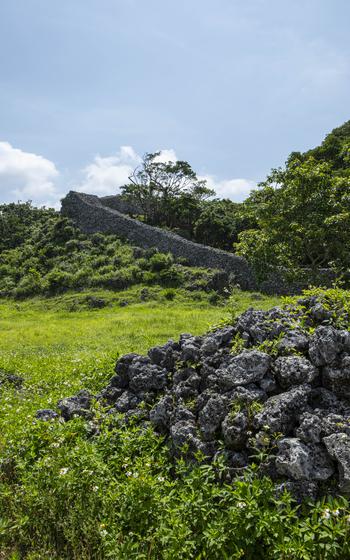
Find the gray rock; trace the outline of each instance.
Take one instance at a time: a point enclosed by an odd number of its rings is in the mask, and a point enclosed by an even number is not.
[[[268,425],[271,432],[279,432],[289,436],[297,422],[299,414],[305,409],[311,389],[309,385],[301,385],[286,392],[269,398],[264,404],[263,410],[256,415],[254,419],[255,425],[258,429]]]
[[[309,481],[303,480],[297,481],[286,481],[280,484],[276,485],[276,495],[279,496],[283,494],[286,490],[290,494],[299,502],[300,502],[306,499],[312,500],[313,502],[316,501],[318,494],[318,486],[316,482]]]
[[[170,424],[170,419],[173,413],[174,409],[174,400],[172,395],[168,394],[159,400],[150,412],[150,420],[154,427],[161,431],[165,431],[169,428]]]
[[[114,387],[124,389],[128,387],[129,381],[129,376],[128,374],[129,368],[134,359],[143,358],[139,355],[134,353],[130,353],[123,356],[117,361],[115,369],[116,373],[110,380],[110,385]]]
[[[219,396],[211,397],[199,413],[198,420],[202,437],[206,440],[211,440],[220,427],[222,422],[226,415],[230,407],[230,400],[226,397],[218,395]]]
[[[310,361],[303,357],[297,356],[287,356],[283,357],[280,357],[275,361],[273,369],[278,382],[282,388],[287,389],[293,386],[305,383],[310,383],[314,381],[318,375],[318,370]]]
[[[309,355],[312,362],[316,366],[330,365],[334,363],[341,348],[338,332],[333,326],[319,326],[310,338],[309,351]]]
[[[242,450],[244,447],[248,438],[248,420],[247,413],[242,411],[235,414],[229,413],[225,418],[222,423],[222,431],[225,444],[231,449],[238,450]]]
[[[296,438],[284,438],[278,442],[278,453],[275,461],[277,470],[279,474],[295,480],[312,480],[321,481],[329,479],[332,475],[334,471],[332,463],[324,448],[321,444],[313,444],[307,445]]]
[[[58,413],[51,409],[41,409],[36,412],[35,417],[40,420],[45,421],[49,421],[55,419],[59,417]]]
[[[167,384],[168,374],[165,370],[151,363],[150,360],[141,360],[138,358],[134,359],[128,370],[129,380],[129,387],[131,391],[137,394],[154,390],[155,391],[159,391],[165,388]]]
[[[129,391],[124,391],[124,393],[119,397],[115,403],[114,407],[117,412],[121,413],[125,413],[136,408],[140,401],[140,399],[134,394]]]
[[[176,361],[179,356],[175,351],[179,346],[170,339],[165,345],[152,348],[148,351],[148,355],[153,363],[154,364],[166,369],[169,371],[173,370]]]
[[[278,345],[278,349],[280,353],[285,354],[297,351],[298,352],[303,352],[307,351],[309,343],[308,337],[304,333],[297,329],[295,330],[291,330],[287,331],[283,338],[281,340]]]
[[[332,413],[326,414],[322,411],[312,413],[306,412],[300,417],[300,425],[296,431],[296,436],[306,443],[318,443],[322,441],[323,437],[336,433],[344,432],[350,435],[350,428],[349,419],[341,415]]]
[[[195,422],[186,420],[182,420],[173,424],[170,428],[170,436],[172,441],[175,448],[180,449],[185,445],[189,446],[190,450],[197,450],[199,446],[200,441],[197,436],[197,428]]]
[[[236,387],[250,384],[262,380],[270,367],[271,357],[267,354],[254,349],[250,351],[245,351],[238,355],[231,358],[225,369],[220,369],[212,376],[208,380],[215,384],[223,390],[228,391]]]
[[[82,390],[77,393],[77,395],[63,399],[58,402],[57,406],[60,410],[62,415],[65,420],[69,420],[75,416],[82,416],[91,419],[92,415],[89,409],[91,405],[93,396],[87,390]]]
[[[267,374],[263,379],[259,381],[259,386],[263,392],[269,394],[274,393],[277,389],[277,385],[275,380],[273,376],[269,374]]]
[[[337,461],[339,473],[339,488],[342,493],[349,495],[350,493],[350,438],[349,434],[339,433],[337,434],[333,434],[323,439],[323,441],[329,454]]]
[[[331,391],[337,396],[341,398],[350,399],[350,355],[345,355],[342,359],[339,367],[323,367],[322,377],[323,385]]]

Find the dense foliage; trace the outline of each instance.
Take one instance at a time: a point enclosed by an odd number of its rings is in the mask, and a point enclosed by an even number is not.
[[[171,255],[159,253],[155,249],[145,250],[128,245],[113,235],[96,234],[89,236],[82,234],[69,219],[62,217],[53,210],[35,208],[30,203],[4,205],[0,206],[0,226],[2,233],[0,255],[0,295],[5,296],[25,297],[40,294],[55,294],[70,290],[80,290],[86,288],[104,288],[114,290],[121,290],[137,284],[156,284],[172,287],[181,287],[193,289],[215,289],[215,272],[190,268],[174,261]]]
[[[135,169],[130,178],[130,183],[122,187],[123,197],[132,202],[139,208],[146,222],[150,224],[172,228],[179,228],[191,235],[195,218],[200,212],[201,203],[215,193],[206,186],[206,181],[199,180],[187,161],[165,162],[159,159],[160,152],[146,154],[141,165]]]
[[[328,135],[320,147],[303,154],[296,152],[291,153],[284,169],[273,169],[266,181],[260,184],[260,188],[252,193],[244,204],[244,214],[256,219],[256,227],[240,233],[236,251],[251,261],[259,275],[263,276],[273,267],[303,268],[335,267],[339,270],[347,271],[350,265],[350,121]]]

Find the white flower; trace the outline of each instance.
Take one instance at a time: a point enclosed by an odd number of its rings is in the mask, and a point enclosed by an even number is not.
[[[94,492],[97,492],[99,488],[97,485],[94,485],[92,489]]]
[[[340,511],[341,510],[337,509],[333,511],[333,515],[335,516],[339,516],[340,515]]]
[[[246,503],[242,502],[238,502],[237,505],[238,508],[242,509],[246,507]]]
[[[165,480],[165,478],[161,476],[158,476],[157,479],[159,482],[164,482]]]
[[[106,537],[108,533],[106,529],[102,529],[100,532],[100,534],[102,537]]]
[[[126,476],[131,477],[133,473],[131,471],[127,471],[126,474]]]
[[[65,468],[61,468],[59,472],[60,476],[62,476],[66,475],[69,469],[66,466]]]
[[[331,517],[331,513],[329,509],[327,508],[323,511],[322,516],[325,519],[329,519]]]

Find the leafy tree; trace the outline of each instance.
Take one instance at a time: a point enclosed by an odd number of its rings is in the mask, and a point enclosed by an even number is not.
[[[129,178],[130,183],[122,187],[123,196],[141,208],[146,222],[152,225],[165,226],[170,228],[183,227],[188,230],[192,229],[193,220],[199,213],[200,204],[209,197],[213,196],[214,192],[206,186],[206,181],[198,179],[196,174],[187,161],[163,162],[158,159],[160,152],[155,153],[147,153],[144,157],[141,166],[137,167]]]
[[[215,247],[227,250],[233,250],[233,244],[238,241],[238,234],[249,227],[255,226],[255,220],[242,213],[243,204],[235,203],[230,200],[216,200],[206,202],[203,206],[200,214],[194,225],[194,239],[199,242]]]
[[[332,164],[326,161],[318,161],[311,155],[305,158],[294,155],[288,161],[285,169],[274,169],[265,182],[260,185],[260,190],[253,192],[246,203],[246,212],[255,215],[259,227],[243,232],[239,237],[239,242],[236,247],[238,253],[245,256],[253,263],[260,274],[264,274],[271,266],[302,267],[327,267],[334,263],[342,267],[350,267],[350,180],[346,175],[335,174]]]

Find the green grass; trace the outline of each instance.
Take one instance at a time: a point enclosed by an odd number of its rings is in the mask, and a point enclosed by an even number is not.
[[[174,465],[162,440],[150,430],[144,432],[135,427],[122,427],[113,418],[102,422],[99,436],[92,439],[89,424],[78,418],[67,423],[34,421],[34,413],[40,407],[54,407],[59,398],[71,395],[84,387],[96,392],[105,385],[112,374],[116,358],[127,351],[146,352],[152,345],[164,343],[169,337],[176,338],[181,332],[204,333],[208,327],[251,306],[265,309],[278,303],[279,299],[249,293],[235,292],[228,305],[213,306],[208,303],[209,296],[176,291],[174,302],[166,300],[166,290],[156,288],[149,293],[149,301],[141,303],[139,290],[133,289],[117,294],[106,292],[82,292],[49,299],[35,299],[23,302],[0,301],[0,369],[21,375],[24,379],[23,389],[18,391],[9,386],[0,388],[0,560],[127,560],[217,560],[226,559],[345,560],[350,557],[350,514],[346,500],[322,502],[302,510],[287,495],[276,497],[273,483],[248,470],[244,478],[234,484],[225,484],[225,466],[187,465],[181,462]],[[102,309],[87,309],[89,297],[105,298],[107,306]],[[120,301],[129,301],[129,305],[121,308]]]
[[[10,389],[3,392],[0,416],[0,446],[4,446],[6,438],[12,426],[18,423],[19,416],[27,417],[33,414],[38,408],[53,407],[60,398],[70,395],[83,388],[96,392],[104,386],[112,374],[117,357],[129,352],[146,353],[150,347],[166,342],[170,338],[177,338],[182,331],[199,335],[228,314],[225,305],[212,307],[201,293],[199,301],[195,299],[199,295],[177,290],[175,301],[170,302],[165,299],[166,290],[155,289],[148,292],[151,301],[130,304],[124,307],[119,306],[120,301],[139,301],[140,289],[133,289],[117,294],[105,291],[76,293],[49,299],[38,298],[20,303],[6,300],[0,302],[0,369],[24,377],[24,389],[19,393]],[[278,298],[262,297],[256,301],[256,294],[240,292],[236,297],[235,311],[240,312],[252,305],[264,308],[270,307],[278,302]],[[93,310],[86,308],[86,300],[92,296],[105,299],[107,307]],[[67,311],[73,308],[79,311]]]

